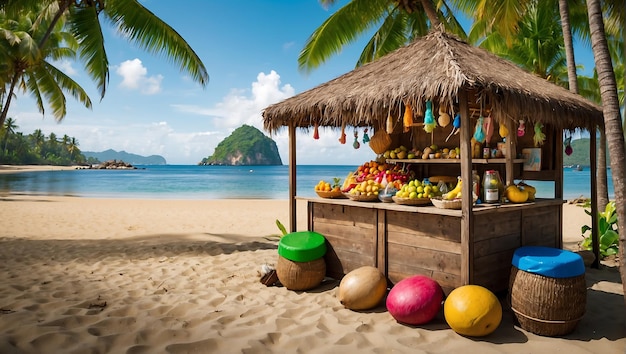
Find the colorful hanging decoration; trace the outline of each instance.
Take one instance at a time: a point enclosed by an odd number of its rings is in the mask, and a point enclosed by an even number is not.
[[[482,144],[485,140],[484,122],[485,118],[481,115],[478,119],[475,128],[474,134],[473,136],[476,141]]]
[[[501,122],[499,125],[499,135],[504,139],[507,135],[508,137],[509,132],[508,128],[506,126],[505,122]]]
[[[345,125],[345,123],[343,123],[341,129],[341,135],[339,139],[339,141],[341,144],[345,144],[346,142]]]
[[[314,139],[317,140],[319,139],[319,129],[318,131],[319,124],[316,122],[315,121],[313,136]]]
[[[354,131],[354,137],[353,148],[355,149],[359,149],[360,145],[359,141],[358,140],[358,133],[356,129]]]
[[[409,132],[413,123],[413,112],[411,107],[409,104],[405,104],[405,110],[403,118],[403,132]]]
[[[436,124],[432,110],[432,103],[429,99],[426,103],[426,108],[424,118],[424,130],[428,133],[432,133],[434,129],[436,126]]]
[[[564,141],[565,151],[564,149],[565,154],[569,156],[573,153],[573,149],[571,146],[571,136],[567,136]]]
[[[439,116],[437,121],[439,125],[440,126],[445,128],[445,127],[449,125],[451,120],[450,116],[445,110],[445,106],[444,104],[440,104],[439,109]]]
[[[461,126],[461,118],[459,113],[457,113],[454,118],[453,121],[453,128],[451,132],[446,139],[446,143],[450,138],[451,136],[458,133]]]
[[[369,142],[370,140],[370,139],[367,133],[368,132],[368,128],[365,128],[364,131],[363,135],[363,139],[362,140],[364,144]]]
[[[490,142],[494,129],[493,124],[493,120],[490,114],[488,116],[484,118],[483,129],[484,127],[485,135],[485,140],[487,144],[487,146]]]
[[[546,138],[546,135],[542,132],[543,124],[542,124],[538,122],[534,124],[534,134],[533,138],[535,147],[539,147],[539,146],[543,145],[544,142]]]
[[[524,136],[525,134],[525,124],[524,120],[519,120],[519,125],[517,129],[517,136],[520,137]]]
[[[394,124],[393,119],[391,115],[392,114],[389,114],[386,121],[386,131],[388,134],[392,134],[394,129]]]

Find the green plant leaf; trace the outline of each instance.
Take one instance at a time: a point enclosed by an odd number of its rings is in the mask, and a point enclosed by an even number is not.
[[[279,229],[282,233],[282,234],[284,237],[287,233],[286,229],[282,223],[277,219],[276,220],[276,224]]]
[[[617,246],[617,244],[619,237],[618,233],[612,230],[608,230],[607,232],[601,235],[600,240],[600,244],[606,248],[610,247],[614,245]]]

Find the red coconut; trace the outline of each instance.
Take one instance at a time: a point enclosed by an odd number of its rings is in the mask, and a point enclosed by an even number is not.
[[[441,308],[443,297],[443,291],[440,285],[436,281],[429,277],[422,275],[416,275],[404,279],[398,282],[389,292],[386,301],[386,306],[390,314],[399,322],[412,325],[418,325],[427,323],[435,317]]]

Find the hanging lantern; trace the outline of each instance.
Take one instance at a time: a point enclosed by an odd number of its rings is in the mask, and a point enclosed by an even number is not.
[[[314,139],[317,140],[319,139],[319,133],[318,128],[319,124],[316,122],[315,121],[313,136]]]
[[[539,146],[543,145],[544,141],[545,141],[546,137],[545,133],[542,132],[543,124],[542,124],[538,122],[534,124],[534,134],[533,138],[535,147],[539,147]]]
[[[477,142],[482,143],[485,141],[484,121],[486,119],[481,115],[478,119],[478,120],[475,127],[475,131],[473,137]]]
[[[439,107],[439,116],[437,121],[438,123],[441,127],[445,127],[449,125],[451,120],[450,115],[445,111],[445,107],[442,103]]]
[[[568,136],[564,141],[565,151],[566,155],[570,156],[573,152],[573,148],[571,146],[571,136]]]
[[[403,132],[409,132],[413,123],[413,112],[411,107],[409,104],[405,104],[405,110],[403,118]]]
[[[454,118],[453,121],[453,128],[451,132],[446,139],[446,143],[450,138],[451,136],[458,133],[461,126],[461,117],[459,113],[457,113]]]
[[[353,147],[354,149],[358,149],[360,146],[360,144],[358,140],[358,133],[356,129],[355,128],[354,134],[354,138]]]
[[[503,121],[499,126],[499,136],[500,134],[501,138],[505,138],[509,134],[509,130],[508,129],[504,123]]]

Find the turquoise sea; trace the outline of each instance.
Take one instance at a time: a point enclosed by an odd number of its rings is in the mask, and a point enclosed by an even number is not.
[[[42,195],[60,195],[99,198],[191,199],[288,199],[288,166],[207,166],[185,165],[164,165],[160,166],[140,166],[135,170],[97,170],[79,169],[75,170],[7,173],[0,174],[0,193],[22,193]],[[344,179],[348,173],[355,170],[359,166],[335,165],[299,165],[297,169],[297,195],[304,197],[315,196],[314,187],[321,179],[331,182],[333,177]],[[572,199],[580,196],[591,197],[590,172],[588,168],[581,171],[564,168],[564,199]],[[553,198],[553,182],[527,181],[537,188],[537,197]],[[610,199],[615,198],[611,181],[611,170],[608,169]]]

